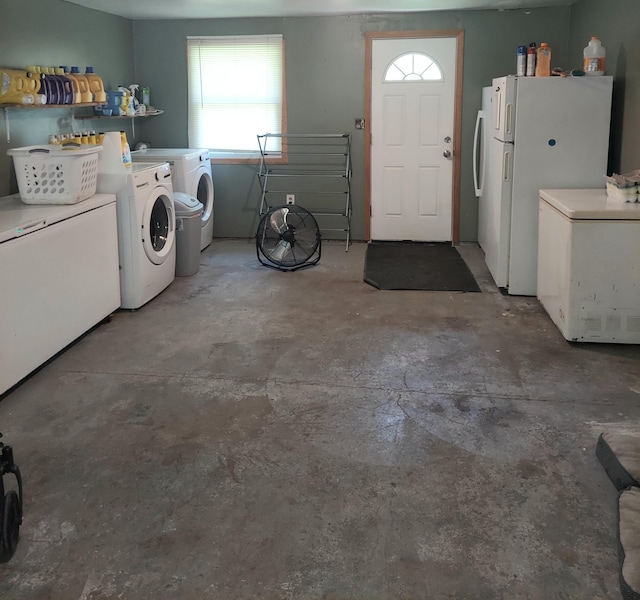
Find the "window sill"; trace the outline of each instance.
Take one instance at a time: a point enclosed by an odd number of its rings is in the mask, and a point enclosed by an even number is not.
[[[220,150],[209,150],[210,162],[213,164],[260,164],[261,156],[259,151],[248,151],[234,150],[230,151]],[[281,157],[276,159],[272,162],[276,163],[285,162],[285,158]]]

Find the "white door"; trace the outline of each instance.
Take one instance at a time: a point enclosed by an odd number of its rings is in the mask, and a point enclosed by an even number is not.
[[[379,240],[452,241],[453,169],[453,148],[456,90],[457,40],[454,36],[425,38],[372,39],[371,131],[371,239]]]

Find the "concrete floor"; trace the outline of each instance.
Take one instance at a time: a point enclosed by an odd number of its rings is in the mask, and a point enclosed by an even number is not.
[[[117,312],[111,321],[94,329],[0,401],[0,429],[13,447],[25,481],[25,519],[16,556],[0,568],[1,599],[314,599],[619,599],[615,491],[593,454],[597,437],[604,428],[640,419],[640,347],[566,343],[534,298],[504,297],[492,284],[477,246],[461,248],[484,293],[382,292],[362,282],[365,245],[325,243],[319,265],[296,273],[281,273],[259,265],[252,241],[218,240],[203,255],[198,275],[177,279],[165,292],[137,312]]]

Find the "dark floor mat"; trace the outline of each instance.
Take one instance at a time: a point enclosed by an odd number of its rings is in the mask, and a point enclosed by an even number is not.
[[[387,290],[420,290],[477,292],[481,291],[469,269],[455,247],[448,243],[386,242],[373,242],[368,245],[365,258],[364,281],[380,289]]]

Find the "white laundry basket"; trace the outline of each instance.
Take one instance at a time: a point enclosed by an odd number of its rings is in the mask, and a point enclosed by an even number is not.
[[[97,182],[98,166],[98,157],[102,147],[98,145],[43,145],[10,149],[6,151],[13,159],[20,196],[25,204],[74,204],[95,195]]]

